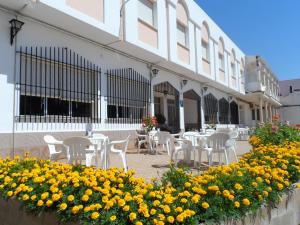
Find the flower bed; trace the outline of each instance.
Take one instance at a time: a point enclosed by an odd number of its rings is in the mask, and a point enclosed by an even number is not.
[[[0,192],[4,199],[18,199],[26,210],[37,215],[55,212],[59,221],[75,221],[82,224],[116,224],[120,225],[131,224],[139,225],[146,224],[184,224],[215,223],[232,220],[239,220],[249,215],[253,215],[259,212],[262,206],[274,208],[285,194],[291,193],[296,185],[291,185],[300,179],[300,142],[289,142],[282,146],[268,145],[255,147],[252,152],[245,155],[238,163],[212,168],[199,176],[194,176],[181,169],[172,168],[163,177],[161,181],[146,182],[143,178],[135,178],[133,172],[125,173],[121,170],[113,169],[106,171],[99,170],[82,166],[74,166],[27,158],[23,160],[17,158],[13,160],[0,160]]]

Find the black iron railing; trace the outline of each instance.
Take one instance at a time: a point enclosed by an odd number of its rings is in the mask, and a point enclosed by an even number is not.
[[[16,83],[16,90],[18,98],[17,111],[16,118],[18,122],[34,122],[39,123],[43,122],[64,123],[100,123],[101,101],[101,96],[100,92],[101,86],[101,69],[90,61],[79,55],[67,48],[53,47],[30,47],[22,48],[17,52],[19,67]]]
[[[108,70],[106,74],[107,76],[107,123],[141,123],[143,118],[148,114],[150,101],[150,92],[151,88],[149,80],[134,70],[132,68]]]

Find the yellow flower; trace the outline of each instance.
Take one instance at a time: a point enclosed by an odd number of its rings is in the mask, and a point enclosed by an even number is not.
[[[98,212],[94,212],[91,214],[91,218],[94,220],[98,219],[100,215]]]
[[[59,194],[53,194],[52,197],[52,201],[54,202],[58,201],[61,197]]]
[[[139,221],[138,221],[134,224],[137,225],[143,225],[143,223]]]
[[[80,209],[79,206],[74,206],[71,211],[72,211],[73,214],[77,214],[78,213]]]
[[[74,195],[69,195],[67,198],[67,199],[69,202],[73,202],[75,198]]]
[[[168,222],[172,224],[173,222],[174,224],[174,220],[175,220],[173,216],[168,216],[167,219]]]
[[[227,190],[224,190],[223,192],[223,196],[227,198],[230,194],[231,193]]]
[[[85,194],[89,196],[92,195],[93,191],[91,189],[87,189],[85,192]]]
[[[242,201],[245,206],[249,206],[251,204],[249,200],[246,198],[245,197]]]
[[[232,201],[235,197],[233,197],[235,196],[230,194],[228,197],[228,199]]]
[[[83,195],[81,199],[83,202],[87,202],[89,200],[89,196],[87,195]]]
[[[240,203],[237,201],[234,202],[234,207],[237,208],[241,207],[240,206]]]
[[[209,204],[206,202],[204,202],[203,201],[202,206],[204,209],[208,209],[209,208]]]
[[[51,207],[53,203],[53,201],[51,200],[47,200],[46,202],[46,206],[49,207]]]
[[[49,194],[48,192],[45,192],[41,195],[41,199],[44,200],[47,198],[48,198]]]
[[[192,197],[192,202],[196,204],[197,203],[198,203],[200,199],[200,195],[196,194]]]
[[[118,205],[121,207],[123,207],[126,203],[124,199],[119,199],[118,201]]]
[[[234,189],[241,190],[243,189],[242,185],[241,185],[238,183],[236,183],[234,187],[236,188]]]
[[[117,217],[114,215],[110,217],[111,222],[112,221],[115,221]]]
[[[39,200],[37,203],[37,206],[40,207],[44,205],[44,204],[43,200]]]
[[[191,183],[189,182],[185,182],[184,186],[185,184],[185,187],[190,187],[191,185]]]
[[[33,201],[38,197],[36,195],[32,195],[31,198],[32,202]]]
[[[129,205],[125,205],[123,208],[123,211],[127,212],[128,210],[129,212],[130,206]]]
[[[176,220],[181,223],[182,221],[183,223],[184,217],[182,214],[179,214],[178,216],[177,214]]]
[[[136,213],[133,213],[133,212],[129,214],[129,217],[130,221],[134,221],[136,218]]]
[[[214,186],[210,186],[209,185],[208,190],[215,191],[219,191],[219,187],[215,185]]]
[[[8,197],[10,197],[14,194],[13,193],[12,191],[8,191],[7,194]]]
[[[300,183],[297,183],[296,186],[296,188],[300,189]]]
[[[277,189],[280,190],[282,190],[284,186],[280,183],[277,184]]]
[[[62,212],[63,211],[67,209],[67,204],[66,203],[62,203],[62,205],[61,203],[59,208]]]
[[[28,194],[24,194],[22,198],[23,201],[27,201],[29,199],[29,195]]]

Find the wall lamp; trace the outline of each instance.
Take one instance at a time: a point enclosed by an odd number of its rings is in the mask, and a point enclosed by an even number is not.
[[[10,43],[12,46],[15,37],[16,37],[17,34],[21,29],[24,24],[25,23],[16,19],[13,19],[10,21],[9,22],[11,26],[10,31]]]
[[[187,84],[188,80],[184,79],[183,81],[182,79],[180,83],[181,89]]]
[[[206,87],[203,87],[201,91],[202,93],[202,95],[207,92],[208,88],[209,87],[204,86]]]
[[[159,71],[159,69],[153,68],[151,71],[152,78],[156,77]]]

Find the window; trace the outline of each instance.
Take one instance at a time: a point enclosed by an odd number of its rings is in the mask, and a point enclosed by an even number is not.
[[[233,78],[236,78],[236,59],[234,50],[232,50],[231,57],[231,70]]]
[[[44,98],[33,96],[27,96],[21,95],[20,98],[20,115],[34,115],[39,116],[44,115]]]
[[[224,54],[224,43],[222,38],[220,38],[218,46],[219,55],[218,53],[219,59],[219,68],[223,71],[225,71],[225,67]]]
[[[99,117],[99,111],[101,107],[101,103],[99,102],[100,96],[98,92],[100,88],[101,73],[100,69],[86,59],[78,55],[74,52],[67,48],[47,47],[39,48],[35,47],[26,47],[24,52],[20,47],[19,54],[19,66],[16,84],[19,88],[16,91],[19,98],[19,113],[18,122],[32,122],[39,123],[43,122],[64,123],[83,123],[92,122],[97,123],[101,121]]]
[[[204,96],[204,105],[205,119],[205,123],[208,124],[216,124],[218,119],[218,101],[215,97],[215,96],[210,93],[210,94]]]
[[[177,13],[176,17],[177,21],[177,42],[181,45],[185,47],[188,47],[188,17],[187,12],[182,2],[178,2],[177,7]]]
[[[219,53],[219,65],[220,69],[224,71],[225,69],[224,56],[223,55]]]
[[[132,69],[128,69],[111,70],[107,71],[107,104],[108,102],[107,111],[107,117],[109,123],[142,123],[142,118],[146,116],[148,112],[149,102],[150,85],[150,81],[145,78],[140,74]]]
[[[209,51],[208,44],[206,42],[202,41],[202,55],[203,59],[204,59],[209,62]]]
[[[187,46],[186,32],[186,28],[182,25],[179,23],[177,23],[177,42],[183,46]]]
[[[156,21],[156,14],[154,8],[154,4],[152,1],[146,0],[139,0],[138,3],[138,14],[140,19],[150,25],[154,27],[156,27],[157,26]]]
[[[210,61],[209,46],[209,33],[208,28],[206,24],[207,23],[203,23],[203,25],[201,31],[202,38],[201,42],[202,48],[202,57],[205,61],[209,62]]]

